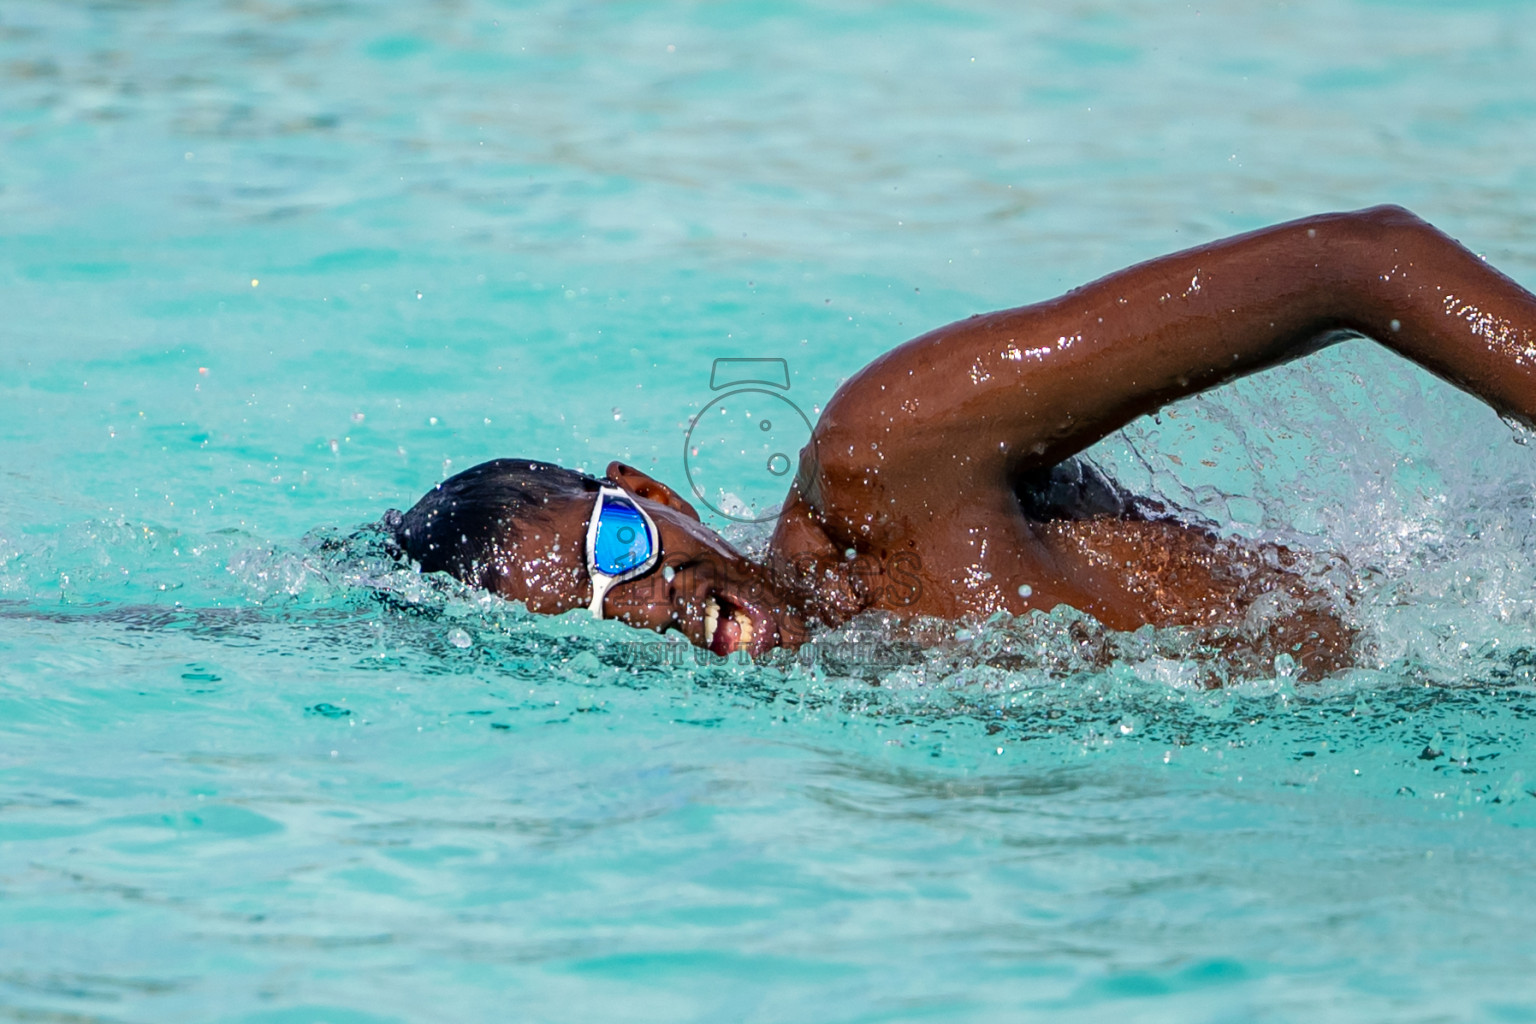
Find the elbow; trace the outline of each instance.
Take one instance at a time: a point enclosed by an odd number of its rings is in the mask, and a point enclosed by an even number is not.
[[[1429,223],[1404,207],[1392,204],[1386,204],[1337,215],[1350,234],[1371,245],[1389,245],[1396,249],[1413,246],[1414,240],[1441,234]]]
[[[1381,230],[1390,230],[1405,227],[1423,228],[1428,223],[1406,208],[1396,204],[1382,204],[1343,214],[1363,225]]]

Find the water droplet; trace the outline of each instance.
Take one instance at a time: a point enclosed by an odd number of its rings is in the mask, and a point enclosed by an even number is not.
[[[621,420],[621,411],[619,407],[612,407],[612,416],[615,421]]]
[[[462,649],[470,647],[473,641],[467,632],[461,628],[454,628],[448,635],[448,640],[454,647]]]
[[[1017,588],[1019,596],[1026,598],[1032,596],[1033,590],[1031,585],[1027,584],[1022,584]]]
[[[1536,433],[1531,426],[1512,414],[1501,414],[1500,418],[1512,432],[1512,439],[1518,444],[1523,446],[1531,444],[1533,438],[1536,438]]]

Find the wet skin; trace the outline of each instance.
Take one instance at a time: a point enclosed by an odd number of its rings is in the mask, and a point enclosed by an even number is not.
[[[1237,626],[1263,600],[1272,645],[1296,655],[1306,675],[1320,675],[1348,663],[1351,635],[1332,610],[1286,569],[1291,555],[1225,543],[1199,525],[1122,510],[1032,509],[1020,494],[1030,481],[1133,420],[1177,399],[1364,334],[1524,424],[1536,420],[1536,297],[1428,224],[1399,207],[1381,207],[1282,224],[1140,264],[1046,302],[969,318],[909,341],[877,359],[840,387],[816,423],[762,565],[753,565],[700,524],[691,507],[662,483],[615,462],[608,474],[656,516],[667,563],[690,571],[682,587],[656,573],[613,588],[605,602],[606,614],[637,626],[678,629],[702,645],[702,565],[722,595],[774,630],[771,638],[754,631],[753,649],[801,643],[807,619],[834,624],[868,608],[949,618],[1071,605],[1120,630],[1153,625]],[[582,606],[590,592],[580,545],[591,504],[574,501],[569,509],[551,510],[548,537],[523,543],[524,579],[503,576],[498,590],[544,612]]]
[[[740,644],[721,630],[716,646],[718,654],[740,649],[756,655],[776,646],[798,646],[806,637],[806,622],[798,603],[781,595],[768,568],[751,562],[701,522],[693,506],[664,484],[631,467],[613,461],[605,476],[635,498],[657,527],[662,555],[658,567],[640,577],[613,586],[603,598],[604,617],[660,632],[676,629],[699,647],[706,647],[705,606],[712,597],[727,615],[738,609],[752,621],[752,641]],[[585,537],[594,502],[589,498],[573,498],[547,504],[538,519],[525,524],[520,536],[505,548],[498,570],[484,581],[503,597],[524,602],[531,611],[556,614],[587,606],[593,592],[585,561]]]

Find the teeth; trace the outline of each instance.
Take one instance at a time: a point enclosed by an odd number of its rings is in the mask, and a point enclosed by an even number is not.
[[[718,600],[712,596],[706,599],[704,615],[704,641],[706,646],[711,645],[718,629],[721,611]],[[731,612],[731,617],[738,627],[738,637],[735,647],[744,648],[751,644],[754,634],[751,618],[743,611],[736,609]]]

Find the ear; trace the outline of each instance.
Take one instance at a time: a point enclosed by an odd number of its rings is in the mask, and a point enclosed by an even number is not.
[[[639,470],[615,460],[607,468],[606,475],[625,490],[637,497],[665,505],[696,520],[700,518],[694,507],[668,486]]]

